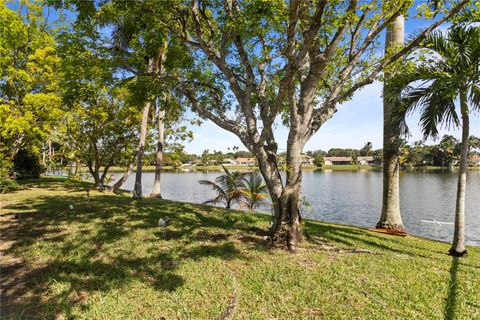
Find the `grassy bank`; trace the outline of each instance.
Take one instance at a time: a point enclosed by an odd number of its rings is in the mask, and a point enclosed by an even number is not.
[[[480,248],[468,248],[470,254],[464,259],[452,258],[445,254],[449,244],[412,237],[401,238],[372,233],[364,229],[311,221],[305,223],[306,237],[298,254],[292,255],[280,249],[272,249],[264,238],[270,217],[204,206],[163,200],[145,199],[139,202],[132,201],[129,195],[108,195],[93,191],[88,201],[82,183],[67,183],[58,179],[42,179],[26,183],[23,190],[0,196],[1,205],[2,297],[2,318],[81,319],[218,319],[231,312],[236,319],[480,319]],[[158,218],[167,215],[173,218],[165,238],[157,226]]]

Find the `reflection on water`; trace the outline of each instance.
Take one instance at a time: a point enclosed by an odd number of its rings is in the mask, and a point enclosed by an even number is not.
[[[382,173],[377,171],[336,171],[332,172],[312,171],[305,171],[303,175],[303,194],[312,206],[308,209],[304,208],[304,217],[309,218],[339,223],[370,227],[374,226],[378,220],[381,208]],[[433,220],[449,222],[454,222],[454,214],[457,178],[457,172],[439,171],[420,172],[402,172],[400,184],[402,217],[405,225],[410,233],[434,239],[445,241],[451,241],[453,230],[453,225],[440,225],[429,223],[423,223],[419,220]],[[192,171],[178,173],[165,171],[162,175],[162,196],[167,199],[196,203],[200,203],[215,196],[208,186],[198,184],[198,180],[213,180],[221,173],[217,171],[211,172]],[[473,170],[468,172],[466,204],[466,240],[469,245],[480,245],[480,171]],[[142,180],[144,193],[148,194],[152,190],[154,176],[154,172],[145,172]],[[131,175],[123,187],[127,190],[133,190],[134,175]],[[115,173],[114,178],[122,175]]]

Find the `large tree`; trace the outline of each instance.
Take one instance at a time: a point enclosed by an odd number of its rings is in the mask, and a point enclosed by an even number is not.
[[[351,98],[356,91],[377,79],[385,67],[396,61],[412,49],[432,30],[461,9],[469,0],[449,2],[444,15],[438,18],[401,49],[383,58],[377,56],[378,38],[388,25],[410,8],[412,1],[373,1],[365,4],[357,0],[343,1],[242,1],[238,0],[220,1],[206,1],[196,0],[177,11],[179,35],[189,44],[194,63],[185,73],[181,88],[191,105],[199,114],[238,136],[243,143],[255,156],[273,202],[274,218],[271,233],[274,242],[285,244],[294,252],[301,237],[300,223],[301,153],[305,144],[320,127],[336,113],[338,104]],[[286,181],[282,180],[276,159],[278,147],[274,129],[281,117],[289,129],[286,158],[287,166]]]
[[[18,6],[18,12],[6,7],[4,0],[0,0],[0,146],[0,152],[6,160],[12,161],[18,151],[23,148],[30,148],[37,152],[57,121],[61,117],[59,87],[57,68],[60,62],[55,46],[54,39],[43,14],[42,7],[34,3],[26,3]]]
[[[398,81],[407,83],[408,85],[403,94],[403,106],[398,112],[399,127],[405,132],[409,132],[404,120],[406,115],[417,108],[421,109],[420,125],[426,137],[431,136],[438,137],[438,126],[442,124],[459,126],[461,122],[462,132],[459,173],[455,211],[455,229],[450,254],[456,256],[462,256],[466,254],[465,243],[465,196],[467,176],[466,172],[469,149],[469,123],[470,111],[480,111],[480,27],[467,27],[460,25],[450,28],[448,33],[445,37],[440,33],[435,33],[429,36],[422,45],[431,56],[429,60],[402,74]],[[457,113],[456,104],[458,98],[461,120]]]
[[[143,104],[141,127],[139,134],[139,140],[135,158],[125,174],[112,187],[113,192],[119,188],[133,170],[134,163],[136,162],[136,170],[133,196],[137,199],[142,198],[142,167],[147,140],[149,119],[151,114],[155,114],[154,118],[156,123],[157,139],[156,165],[154,185],[151,196],[156,197],[161,197],[160,186],[161,171],[165,137],[168,127],[173,125],[182,119],[182,108],[179,104],[173,103],[170,97],[174,95],[172,78],[170,75],[181,62],[182,51],[178,43],[172,40],[169,29],[165,23],[167,14],[170,10],[167,2],[143,1],[109,1],[99,8],[97,21],[101,25],[113,26],[113,43],[112,48],[116,54],[118,68],[127,74],[123,81],[134,93],[133,97],[139,104]]]
[[[59,47],[59,52],[62,58],[61,69],[62,73],[63,105],[67,116],[66,123],[66,133],[70,145],[77,158],[86,164],[94,180],[96,187],[103,187],[109,169],[112,165],[121,163],[132,154],[131,146],[137,133],[138,112],[136,106],[128,103],[129,91],[115,86],[118,81],[114,75],[114,65],[111,54],[105,47],[105,38],[98,32],[94,30],[85,30],[76,26],[66,30],[58,37]]]

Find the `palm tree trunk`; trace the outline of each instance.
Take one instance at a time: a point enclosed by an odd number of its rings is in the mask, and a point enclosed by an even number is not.
[[[80,159],[79,161],[77,158],[76,162],[76,166],[75,169],[74,176],[78,176],[76,175],[79,174]]]
[[[397,105],[399,99],[392,99],[392,94],[389,90],[388,83],[384,83],[384,123],[383,146],[383,196],[381,216],[376,228],[384,228],[405,231],[401,216],[400,208],[399,179],[400,168],[399,163],[399,132],[392,125],[392,114]],[[404,41],[404,16],[400,15],[395,20],[387,29],[385,49],[387,55],[394,49],[403,45]],[[386,80],[390,75],[385,74]]]
[[[134,188],[133,193],[133,198],[138,200],[142,198],[142,173],[143,159],[145,147],[146,135],[147,137],[148,118],[150,110],[151,102],[147,100],[145,103],[142,116],[142,122],[141,126],[139,144],[137,152],[137,164],[135,180]],[[148,62],[148,72],[152,73],[154,69],[154,59],[149,57]]]
[[[134,199],[142,199],[142,170],[143,158],[145,147],[145,143],[147,134],[148,118],[150,110],[150,105],[151,105],[150,101],[147,101],[144,106],[142,117],[142,121],[139,140],[139,144],[136,157],[137,161],[137,164],[133,196]]]
[[[157,152],[155,162],[156,167],[155,170],[155,177],[153,189],[149,197],[162,198],[161,193],[161,172],[163,157],[164,140],[165,128],[164,120],[165,116],[165,111],[159,106],[157,123],[158,127],[158,131]]]
[[[449,251],[450,255],[457,256],[462,256],[466,255],[465,242],[465,203],[467,162],[469,149],[469,113],[467,103],[467,95],[464,90],[460,95],[460,101],[462,117],[462,142],[460,158],[459,176],[457,190],[457,195],[455,213],[455,219],[454,234],[452,246]]]
[[[110,187],[109,192],[113,192],[113,193],[117,192],[120,188],[126,181],[130,175],[133,171],[135,167],[137,157],[138,149],[137,152],[135,155],[134,159],[122,176],[118,181],[117,181]]]

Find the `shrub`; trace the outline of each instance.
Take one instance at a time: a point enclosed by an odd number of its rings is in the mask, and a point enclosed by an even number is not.
[[[26,179],[39,178],[40,174],[42,173],[43,169],[40,163],[40,159],[38,155],[30,150],[22,149],[15,155],[13,163],[13,169],[16,175],[17,179]]]
[[[12,166],[11,162],[5,161],[1,161],[0,159],[0,193],[7,193],[15,190],[19,187],[17,183],[10,177]]]

